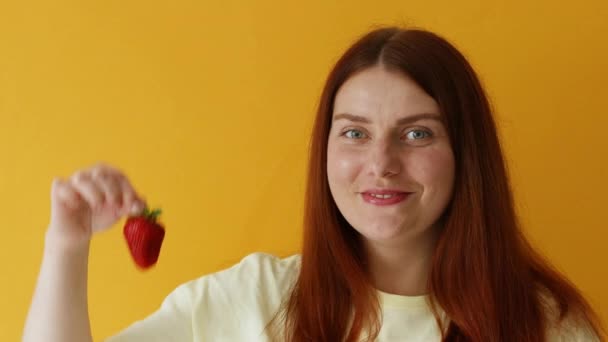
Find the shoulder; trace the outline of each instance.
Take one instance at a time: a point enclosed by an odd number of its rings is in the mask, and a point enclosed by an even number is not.
[[[241,281],[241,285],[252,281],[257,282],[280,282],[288,280],[299,272],[300,258],[298,254],[282,258],[271,254],[259,252],[248,254],[238,262],[230,267],[208,275],[203,276],[186,283],[191,286],[195,286],[200,283],[212,279],[220,281]]]
[[[300,255],[296,254],[283,258],[267,253],[258,252],[247,255],[238,262],[228,268],[187,281],[178,286],[174,291],[180,297],[188,297],[190,302],[204,301],[206,297],[212,296],[217,299],[222,293],[239,296],[244,296],[263,293],[271,295],[281,295],[288,290],[299,273]]]
[[[546,294],[542,294],[541,297],[544,304],[547,324],[547,341],[552,342],[600,342],[601,340],[599,336],[597,336],[590,323],[583,318],[570,313],[560,319],[560,310],[554,298]]]
[[[566,317],[563,319],[550,322],[547,332],[547,341],[552,342],[599,342],[602,340],[596,334],[588,322],[578,319],[570,317]]]
[[[265,253],[252,253],[230,267],[183,283],[174,289],[163,301],[160,308],[148,317],[135,323],[108,341],[172,341],[215,340],[221,335],[225,340],[238,341],[248,340],[248,336],[252,333],[258,334],[264,331],[265,324],[272,318],[299,273],[300,255],[281,258]]]
[[[241,261],[224,272],[232,270],[265,276],[279,277],[290,276],[299,271],[300,259],[300,255],[297,254],[282,258],[268,253],[256,252],[245,256]]]

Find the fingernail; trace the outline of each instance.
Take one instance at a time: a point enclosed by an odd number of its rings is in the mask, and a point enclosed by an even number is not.
[[[133,204],[131,208],[131,213],[134,214],[139,214],[143,209],[143,207],[141,203],[137,202],[133,203]]]

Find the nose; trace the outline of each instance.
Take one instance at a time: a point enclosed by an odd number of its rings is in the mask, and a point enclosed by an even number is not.
[[[402,168],[400,157],[400,153],[399,144],[392,142],[390,138],[377,140],[375,143],[369,150],[369,169],[372,176],[379,178],[391,177],[400,173]]]

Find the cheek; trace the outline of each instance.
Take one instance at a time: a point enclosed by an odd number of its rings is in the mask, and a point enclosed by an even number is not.
[[[444,149],[430,150],[419,156],[418,160],[414,163],[409,163],[414,167],[410,169],[416,180],[424,186],[427,190],[432,189],[435,191],[442,191],[451,190],[454,174],[454,159],[451,149],[443,148]]]
[[[328,151],[327,172],[330,185],[341,183],[351,184],[356,178],[360,171],[363,164],[361,152],[343,148],[335,148],[330,145]]]

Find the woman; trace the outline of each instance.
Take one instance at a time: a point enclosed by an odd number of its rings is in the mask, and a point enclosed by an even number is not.
[[[364,35],[343,55],[329,75],[320,102],[312,136],[304,222],[304,241],[302,254],[283,259],[255,252],[233,267],[183,284],[168,296],[158,311],[124,330],[107,341],[366,341],[598,341],[602,333],[597,317],[578,290],[532,249],[520,231],[500,145],[488,101],[473,69],[454,47],[434,33],[415,29],[381,28]],[[24,341],[91,341],[86,298],[86,267],[91,233],[108,227],[135,206],[138,213],[144,203],[123,174],[109,166],[100,165],[78,172],[68,180],[55,180],[52,190],[53,204],[40,277],[26,326]]]

